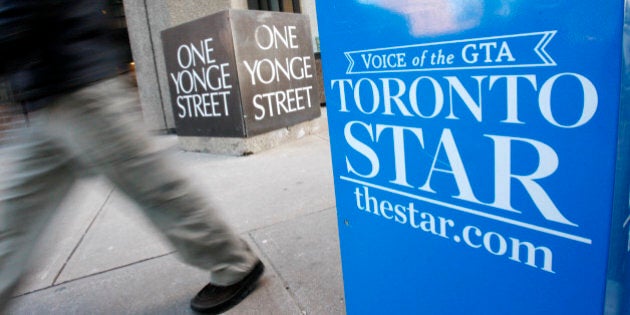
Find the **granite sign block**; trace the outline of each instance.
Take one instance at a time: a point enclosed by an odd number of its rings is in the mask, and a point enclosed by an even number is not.
[[[317,118],[320,114],[315,67],[308,16],[299,14],[241,10],[227,10],[165,30],[162,34],[171,99],[178,135],[185,136],[230,137],[249,137]]]

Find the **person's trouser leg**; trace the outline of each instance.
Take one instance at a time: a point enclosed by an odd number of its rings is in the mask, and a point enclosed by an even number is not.
[[[251,270],[258,259],[247,246],[218,216],[215,208],[174,169],[174,165],[167,163],[164,156],[151,148],[143,131],[136,127],[126,112],[135,105],[131,89],[120,79],[112,79],[88,87],[58,99],[50,109],[51,132],[80,160],[105,175],[123,192],[140,206],[159,230],[169,239],[185,262],[210,271],[210,281],[218,285],[228,285],[238,282]]]
[[[67,162],[67,156],[53,143],[47,139],[45,135],[39,134],[36,127],[20,130],[20,133],[12,144],[0,148],[0,310],[1,314],[18,283],[37,239],[47,222],[74,182],[75,177]]]

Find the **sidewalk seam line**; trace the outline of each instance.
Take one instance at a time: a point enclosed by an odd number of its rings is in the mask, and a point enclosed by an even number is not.
[[[282,282],[282,287],[289,295],[302,314],[306,314],[308,312],[302,304],[301,304],[292,290],[289,283],[281,274],[278,269],[273,263],[271,259],[265,252],[257,241],[255,237],[250,233],[252,232],[247,232],[247,236],[254,242],[263,256],[274,272]]]
[[[111,187],[109,192],[107,196],[101,205],[95,216],[92,219],[88,226],[84,231],[79,240],[68,256],[57,274],[53,280],[51,287],[56,286],[59,278],[65,269],[67,265],[74,255],[82,243],[88,233],[91,229],[95,222],[101,214],[107,203],[110,199],[112,195],[115,190],[115,187]]]
[[[266,229],[273,226],[301,218],[305,218],[310,216],[319,214],[326,211],[333,209],[336,209],[336,205],[332,205],[334,206],[318,210],[304,214],[289,218],[285,220],[272,223],[269,224],[264,226],[254,228],[250,230],[243,231],[242,233],[246,233],[248,234],[252,232],[255,232]]]
[[[16,298],[25,296],[39,292],[48,290],[57,287],[72,283],[78,281],[82,280],[114,271],[132,266],[138,264],[168,256],[176,253],[176,251],[172,251],[167,253],[152,257],[129,263],[124,265],[119,266],[109,269],[82,276],[74,279],[72,279],[50,286],[23,293],[12,297],[12,298]]]
[[[315,134],[315,137],[320,139],[326,142],[329,142],[329,139],[325,137],[318,134]]]

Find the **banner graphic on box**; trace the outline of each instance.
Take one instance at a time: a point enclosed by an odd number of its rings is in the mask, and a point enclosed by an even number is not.
[[[588,1],[515,1],[501,5],[488,1],[475,1],[457,8],[454,1],[362,1],[318,1],[318,14],[336,192],[347,309],[350,314],[394,313],[451,314],[604,314],[604,302],[622,298],[610,285],[623,276],[610,274],[621,262],[608,255],[616,250],[616,230],[628,231],[615,213],[627,215],[628,190],[615,189],[628,183],[628,156],[618,156],[627,135],[620,129],[627,120],[621,101],[623,1],[610,1],[595,10]]]

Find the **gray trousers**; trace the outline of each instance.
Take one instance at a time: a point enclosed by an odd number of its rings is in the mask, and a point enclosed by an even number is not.
[[[83,170],[94,171],[105,176],[141,208],[150,220],[167,238],[185,262],[210,271],[210,282],[220,285],[229,285],[239,281],[253,268],[257,258],[217,215],[211,204],[189,185],[186,179],[172,169],[163,156],[152,149],[144,132],[129,118],[129,108],[133,108],[136,99],[122,77],[97,83],[53,100],[50,105],[31,114],[29,127],[14,131],[11,143],[0,150],[0,313],[4,307],[18,283],[38,237],[56,209]]]

